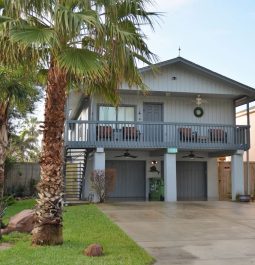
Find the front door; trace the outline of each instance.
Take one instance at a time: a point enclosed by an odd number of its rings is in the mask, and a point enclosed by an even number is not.
[[[143,121],[148,122],[152,122],[155,124],[145,124],[143,129],[144,135],[144,140],[146,141],[150,141],[155,142],[162,141],[163,129],[163,125],[159,123],[163,121],[163,117],[162,104],[158,103],[144,103],[143,110]]]

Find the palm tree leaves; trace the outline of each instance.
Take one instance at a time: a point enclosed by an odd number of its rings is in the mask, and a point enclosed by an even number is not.
[[[29,26],[23,26],[22,28],[18,28],[18,27],[12,29],[10,33],[12,39],[17,42],[21,42],[26,45],[30,46],[34,44],[40,46],[45,45],[46,43],[47,46],[55,40],[56,36],[55,31],[49,28],[45,28]]]
[[[0,23],[4,23],[7,22],[12,21],[12,18],[5,16],[0,16]]]
[[[65,6],[59,5],[56,9],[54,17],[55,30],[60,32],[62,36],[67,36],[70,40],[70,36],[77,37],[80,35],[82,30],[86,30],[90,27],[96,27],[98,30],[100,27],[100,25],[97,14],[95,11],[91,10],[84,10],[80,11],[79,8],[77,12],[77,7],[69,7],[69,8]]]
[[[151,62],[156,61],[157,57],[150,51],[144,40],[145,36],[141,29],[141,25],[146,24],[152,25],[152,17],[157,16],[157,14],[152,12],[147,12],[145,6],[151,1],[141,0],[126,0],[118,1],[100,0],[95,2],[101,13],[101,17],[104,31],[104,35],[99,43],[103,43],[104,51],[104,56],[107,63],[107,67],[110,78],[107,82],[106,86],[116,93],[117,90],[123,81],[127,83],[130,87],[135,86],[145,91],[146,87],[137,68],[137,62],[141,61],[146,64],[151,66]]]
[[[12,42],[22,44],[33,51],[37,48],[34,58],[40,58],[40,61],[44,67],[48,64],[50,60],[55,60],[57,64],[73,77],[76,76],[77,80],[86,79],[86,89],[93,91],[92,87],[97,88],[95,91],[99,90],[98,86],[103,85],[102,91],[106,93],[111,94],[110,99],[115,94],[123,81],[127,82],[130,86],[134,85],[144,89],[145,87],[137,67],[137,62],[140,61],[148,65],[157,60],[157,58],[148,48],[144,40],[145,38],[141,29],[141,25],[148,24],[153,28],[153,21],[159,14],[146,11],[147,5],[152,2],[148,0],[69,0],[57,1],[53,0],[39,1],[32,0],[24,1],[18,0],[9,4],[9,10],[15,7],[19,12],[24,14],[24,19],[13,24],[9,23],[3,16],[2,20],[11,25],[10,38]]]
[[[7,103],[11,107],[16,109],[22,114],[30,110],[36,100],[37,101],[39,98],[39,91],[34,85],[33,70],[29,70],[22,67],[15,68],[11,68],[0,66],[0,102]]]
[[[96,79],[103,75],[104,71],[103,67],[102,66],[102,60],[97,53],[84,49],[70,47],[63,50],[57,55],[57,60],[60,66],[65,69],[69,72],[75,74],[79,77],[82,78],[86,75]]]
[[[126,19],[128,18],[131,21],[135,24],[138,25],[144,24],[148,24],[153,28],[154,17],[156,18],[158,17],[158,13],[154,12],[150,12],[146,11],[146,5],[151,5],[153,1],[147,0],[127,0],[123,1],[118,1],[116,4],[116,8],[118,11],[117,15],[119,20]]]

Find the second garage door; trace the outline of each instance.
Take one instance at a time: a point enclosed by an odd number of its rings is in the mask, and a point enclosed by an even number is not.
[[[106,161],[106,168],[111,168],[115,169],[117,174],[116,177],[116,181],[114,191],[109,194],[108,198],[116,200],[145,200],[145,161]]]
[[[177,200],[184,201],[190,201],[207,200],[207,189],[206,162],[194,162],[184,161],[182,162],[177,162]]]

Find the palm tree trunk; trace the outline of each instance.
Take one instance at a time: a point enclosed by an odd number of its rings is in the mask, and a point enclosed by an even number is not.
[[[41,169],[41,179],[37,187],[39,199],[37,204],[36,213],[36,223],[32,233],[32,243],[38,245],[55,245],[63,243],[62,228],[62,202],[63,180],[62,172],[63,158],[63,138],[65,115],[64,109],[66,98],[66,91],[67,81],[66,72],[60,68],[53,62],[50,67],[48,74],[46,94],[45,111],[45,122],[43,136],[43,141],[42,154],[40,163]]]
[[[4,207],[3,202],[4,189],[5,169],[6,150],[8,145],[8,141],[7,122],[7,117],[6,108],[8,104],[4,103],[0,103],[0,213],[3,207]],[[0,215],[0,229],[2,224],[2,219]],[[0,240],[2,236],[1,233],[1,229],[0,231]]]

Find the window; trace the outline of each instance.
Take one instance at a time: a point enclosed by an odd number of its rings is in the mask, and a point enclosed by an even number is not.
[[[118,108],[118,113],[117,120],[120,121],[134,121],[135,116],[135,112],[134,107],[126,107],[126,106],[124,107],[122,106]]]
[[[116,121],[116,109],[115,107],[105,106],[100,106],[99,109],[99,120],[102,121]]]
[[[117,108],[109,106],[99,106],[99,120],[102,121],[135,121],[135,107],[133,106],[121,106]]]

